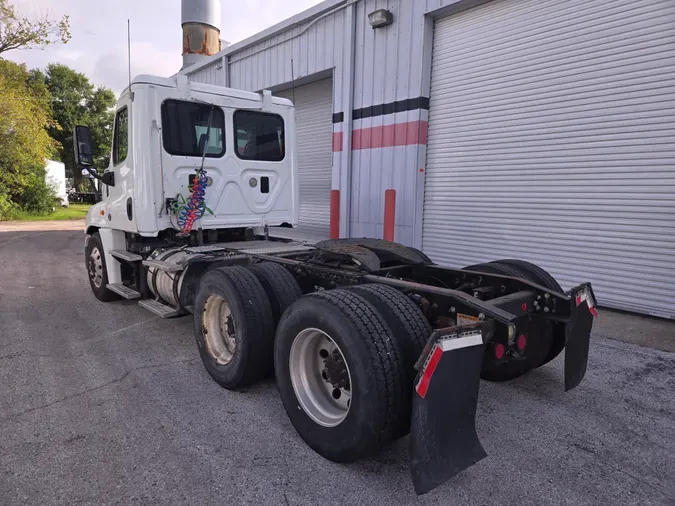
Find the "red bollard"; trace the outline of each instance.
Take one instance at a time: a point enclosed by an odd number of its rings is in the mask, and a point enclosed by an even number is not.
[[[385,190],[384,220],[383,239],[392,242],[394,241],[395,229],[396,198],[396,190],[392,189]]]
[[[331,190],[330,201],[330,239],[338,239],[340,234],[340,190]]]

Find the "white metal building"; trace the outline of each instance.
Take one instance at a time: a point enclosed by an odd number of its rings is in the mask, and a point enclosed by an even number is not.
[[[397,189],[396,241],[419,247],[439,263],[461,266],[494,259],[519,257],[547,268],[567,290],[577,281],[593,281],[601,305],[675,318],[675,93],[675,0],[328,0],[315,7],[185,69],[191,80],[253,90],[268,89],[296,101],[299,133],[301,229],[322,237],[328,234],[329,189],[341,189],[341,236],[382,236],[384,189]],[[368,15],[383,8],[393,15],[393,23],[373,29]]]

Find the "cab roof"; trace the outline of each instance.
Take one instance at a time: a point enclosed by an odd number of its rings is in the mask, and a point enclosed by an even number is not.
[[[262,94],[253,92],[209,84],[186,81],[186,85],[193,91],[225,96],[247,100],[260,101]],[[167,78],[153,75],[142,74],[137,76],[132,80],[131,85],[151,85],[179,89],[178,79],[185,79],[184,76],[178,75]],[[284,98],[272,96],[272,104],[293,107],[292,101]],[[122,91],[120,97],[128,93],[129,86]]]

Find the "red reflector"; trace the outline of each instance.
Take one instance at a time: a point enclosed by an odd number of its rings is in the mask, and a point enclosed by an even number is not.
[[[525,335],[521,334],[518,338],[516,342],[517,348],[519,351],[523,351],[525,348],[527,343],[527,339]]]
[[[436,347],[432,354],[430,359],[426,366],[418,383],[416,390],[419,395],[424,399],[428,390],[431,378],[438,364],[443,353],[440,347]]]
[[[494,350],[495,357],[497,360],[501,360],[504,358],[505,352],[505,347],[503,344],[499,343],[495,345]]]
[[[598,317],[598,313],[595,307],[589,307],[589,309],[592,315],[597,318]]]
[[[528,307],[526,303],[523,303],[521,307],[522,311],[525,312],[528,310]]]

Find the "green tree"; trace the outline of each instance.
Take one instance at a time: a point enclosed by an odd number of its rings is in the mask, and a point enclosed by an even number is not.
[[[0,54],[9,50],[42,47],[58,42],[67,43],[71,37],[69,30],[69,17],[65,16],[59,20],[50,19],[47,14],[40,15],[30,19],[16,12],[15,7],[9,3],[9,0],[0,0]]]
[[[49,128],[49,133],[59,144],[59,158],[66,166],[67,177],[74,177],[76,188],[81,181],[80,169],[75,166],[73,147],[73,129],[76,124],[90,126],[94,148],[95,167],[100,171],[108,165],[116,98],[111,89],[94,86],[85,75],[61,64],[51,64],[47,67],[45,75],[34,71],[33,78],[37,81],[43,80],[51,95],[53,115],[57,124]]]
[[[47,133],[47,129],[54,127],[51,117],[49,91],[44,84],[34,80],[24,65],[20,65],[0,58],[0,206],[3,210],[3,215],[9,214],[12,206],[30,211],[44,211],[52,207],[52,195],[45,182],[45,159],[51,157],[55,152],[56,144]]]

